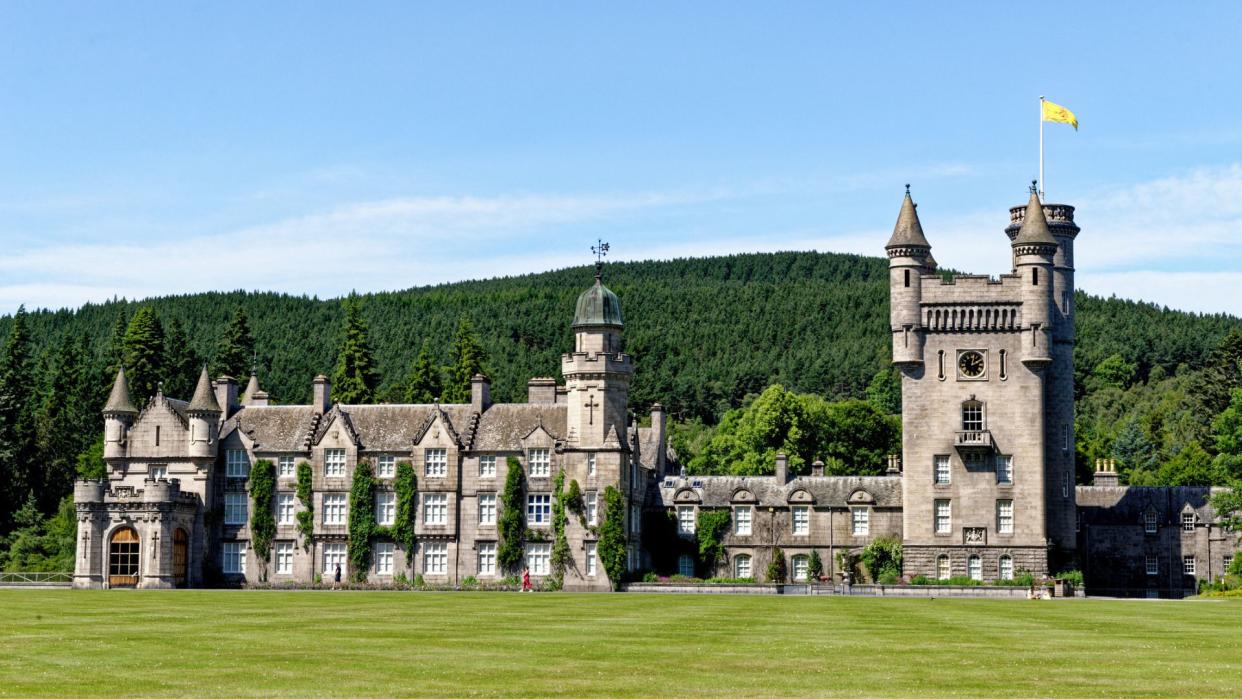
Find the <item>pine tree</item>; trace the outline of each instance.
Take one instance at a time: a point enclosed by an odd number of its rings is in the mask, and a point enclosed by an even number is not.
[[[140,407],[157,392],[159,383],[166,377],[164,331],[159,319],[151,308],[144,306],[137,311],[128,325],[123,342],[124,363],[132,397]]]
[[[475,374],[484,373],[484,364],[488,358],[468,318],[461,318],[455,334],[451,350],[451,364],[446,369],[447,383],[443,391],[443,403],[466,403],[470,401],[471,393],[471,380]]]
[[[114,319],[108,344],[105,349],[106,364],[103,374],[107,381],[106,385],[110,387],[112,377],[114,377],[124,361],[124,340],[129,323],[129,319],[122,305]],[[106,395],[107,388],[104,389]]]
[[[71,491],[79,454],[88,449],[96,436],[99,421],[93,397],[96,391],[89,362],[87,346],[83,335],[60,342],[47,374],[37,418],[38,430],[38,445],[43,471],[41,475],[42,486],[39,490],[40,508],[49,513],[64,495]]]
[[[167,395],[188,399],[192,394],[202,363],[200,358],[191,345],[183,325],[178,319],[173,319],[168,324],[165,341],[165,363],[167,374],[164,380],[164,390]]]
[[[32,375],[31,342],[27,324],[27,314],[23,306],[16,311],[0,361],[0,532],[7,532],[14,516],[31,495],[31,469],[37,468],[33,398],[35,381]]]
[[[407,379],[403,397],[406,403],[417,404],[430,403],[440,399],[443,390],[441,372],[432,359],[430,341],[424,340],[422,347],[414,363]]]
[[[362,404],[374,402],[379,380],[369,340],[368,326],[362,315],[360,305],[356,296],[351,295],[345,302],[346,317],[343,330],[344,338],[332,377],[332,389],[337,402],[348,404]]]
[[[212,372],[216,375],[226,375],[238,378],[248,376],[254,359],[255,349],[255,342],[249,324],[248,316],[243,308],[238,306],[220,339],[212,367]]]

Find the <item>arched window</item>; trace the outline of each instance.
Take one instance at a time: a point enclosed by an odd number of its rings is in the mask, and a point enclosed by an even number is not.
[[[805,582],[808,580],[809,560],[806,555],[795,555],[792,559],[792,579],[797,582]]]
[[[950,561],[949,556],[945,554],[942,554],[937,557],[936,566],[936,577],[940,580],[946,580],[951,577],[950,568]]]
[[[687,577],[694,577],[694,561],[692,557],[683,553],[678,560],[678,570],[680,575]]]
[[[133,528],[125,527],[117,530],[112,534],[109,545],[109,587],[136,586],[138,581],[140,544],[139,537]]]
[[[752,565],[752,556],[745,554],[740,554],[734,557],[734,570],[736,578],[753,578]]]
[[[1000,580],[1014,580],[1014,570],[1012,557],[1006,554],[1001,556],[999,560],[999,570]]]
[[[962,405],[962,431],[980,431],[984,429],[983,409],[983,405],[980,401],[974,400],[967,400]]]
[[[982,565],[980,555],[971,555],[968,560],[968,574],[971,579],[977,581],[982,581]]]

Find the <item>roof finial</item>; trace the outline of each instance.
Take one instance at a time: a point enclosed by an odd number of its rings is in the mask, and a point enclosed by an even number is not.
[[[905,186],[906,194],[909,195],[910,193],[910,188],[911,186],[908,182]]]
[[[610,248],[610,244],[597,238],[597,244],[591,247],[591,251],[596,257],[596,278],[598,279],[602,277],[603,258],[606,256]]]
[[[1038,194],[1037,184],[1037,180],[1033,179],[1029,188],[1029,192],[1033,194]]]

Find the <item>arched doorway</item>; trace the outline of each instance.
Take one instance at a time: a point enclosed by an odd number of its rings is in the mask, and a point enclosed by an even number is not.
[[[137,533],[131,528],[126,527],[116,530],[111,536],[109,548],[109,587],[133,587],[137,585],[138,581],[140,541]]]
[[[173,565],[174,583],[176,587],[185,587],[187,583],[188,553],[188,536],[183,529],[178,528],[174,531],[173,552]]]

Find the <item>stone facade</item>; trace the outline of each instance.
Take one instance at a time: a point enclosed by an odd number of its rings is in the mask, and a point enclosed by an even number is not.
[[[394,500],[395,462],[409,461],[418,477],[416,545],[408,552],[388,541],[377,542],[367,579],[389,583],[399,574],[445,584],[500,578],[496,557],[501,494],[512,457],[526,472],[527,561],[536,580],[546,574],[553,541],[550,512],[556,474],[577,482],[585,498],[584,524],[571,515],[565,534],[573,557],[563,580],[567,589],[606,590],[611,585],[595,552],[606,487],[619,488],[625,503],[628,568],[761,580],[778,547],[787,558],[791,579],[805,579],[811,554],[818,554],[827,576],[841,577],[839,553],[855,554],[881,537],[901,541],[905,575],[995,581],[1025,571],[1045,575],[1077,567],[1084,571],[1088,593],[1182,596],[1200,580],[1218,577],[1241,541],[1217,525],[1206,488],[1119,488],[1114,470],[1103,464],[1093,486],[1074,486],[1073,381],[1074,207],[1031,201],[1009,211],[1013,270],[1001,276],[941,276],[908,191],[889,242],[892,355],[902,381],[903,454],[891,457],[884,477],[832,477],[817,462],[810,474],[791,477],[781,456],[774,476],[687,476],[667,446],[663,409],[652,405],[649,428],[631,419],[628,390],[636,365],[623,348],[620,300],[599,280],[579,297],[573,322],[574,350],[561,358],[562,387],[552,378],[531,378],[526,403],[492,404],[488,378],[476,375],[469,404],[349,405],[332,403],[328,379],[316,376],[310,405],[272,405],[254,375],[240,397],[233,378],[202,375],[190,402],[157,395],[140,411],[131,403],[122,369],[103,412],[107,480],[79,482],[75,489],[79,523],[76,587],[161,587],[330,580],[338,562],[347,571],[348,500],[355,469],[365,459],[377,473],[377,513]],[[275,535],[271,559],[262,562],[250,547],[249,470],[259,458],[276,463]],[[705,572],[692,555],[698,517],[703,510],[729,511],[721,561]],[[297,526],[296,469],[304,461],[312,469],[313,534],[304,538]],[[644,532],[644,520],[673,526]],[[662,555],[668,549],[684,552],[670,563]]]

